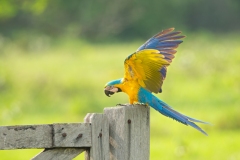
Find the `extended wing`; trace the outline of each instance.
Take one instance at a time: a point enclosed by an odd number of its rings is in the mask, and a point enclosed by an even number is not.
[[[161,87],[166,76],[167,68],[166,68],[172,61],[176,52],[176,49],[181,42],[183,41],[179,39],[186,37],[178,34],[182,32],[178,31],[173,32],[174,28],[170,28],[162,31],[151,38],[138,48],[137,51],[126,58],[124,63],[125,69],[125,73],[124,78],[127,80],[135,79],[142,87],[147,89],[152,92],[157,93],[162,91]]]

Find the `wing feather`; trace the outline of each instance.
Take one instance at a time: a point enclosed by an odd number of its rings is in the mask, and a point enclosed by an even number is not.
[[[182,35],[178,35],[182,32],[178,31],[174,31],[174,28],[169,28],[157,34],[148,40],[141,46],[137,50],[137,51],[126,58],[124,63],[125,69],[125,73],[124,78],[127,80],[137,80],[140,86],[150,91],[155,93],[162,92],[162,87],[163,81],[166,77],[167,67],[172,61],[175,56],[173,55],[177,52],[176,49],[179,44],[183,42],[183,41],[179,39],[186,37]]]

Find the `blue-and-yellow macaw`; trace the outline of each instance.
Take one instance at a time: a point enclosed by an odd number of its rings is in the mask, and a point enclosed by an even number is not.
[[[204,134],[207,135],[201,128],[193,122],[208,123],[187,116],[180,113],[174,110],[170,106],[159,99],[151,93],[162,93],[162,86],[163,82],[166,77],[167,67],[171,63],[177,48],[179,44],[184,41],[180,40],[186,36],[178,35],[182,32],[178,31],[174,31],[174,28],[169,28],[157,34],[148,40],[141,46],[137,50],[137,51],[127,57],[124,62],[125,73],[123,78],[111,81],[106,84],[104,90],[106,95],[108,96],[112,95],[117,92],[125,92],[129,97],[130,104],[143,104],[151,106],[162,114],[186,125],[190,125]]]

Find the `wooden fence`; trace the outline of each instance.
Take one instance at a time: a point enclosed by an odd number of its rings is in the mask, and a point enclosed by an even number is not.
[[[103,114],[93,113],[87,114],[84,119],[84,123],[59,123],[39,125],[0,126],[0,150],[23,149],[44,148],[44,150],[33,158],[33,160],[70,160],[85,151],[85,160],[149,160],[149,150],[150,128],[149,124],[150,118],[149,119],[150,114],[149,107],[141,106],[116,106],[118,107],[105,108]]]

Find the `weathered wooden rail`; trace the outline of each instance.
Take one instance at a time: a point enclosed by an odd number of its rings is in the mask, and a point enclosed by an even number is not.
[[[0,150],[21,149],[43,148],[44,150],[33,158],[33,160],[68,160],[72,159],[85,151],[85,160],[149,160],[149,139],[150,135],[149,120],[150,122],[149,113],[149,107],[141,106],[116,106],[118,107],[105,108],[103,114],[93,113],[87,114],[84,120],[84,123],[60,123],[40,125],[0,126]]]

